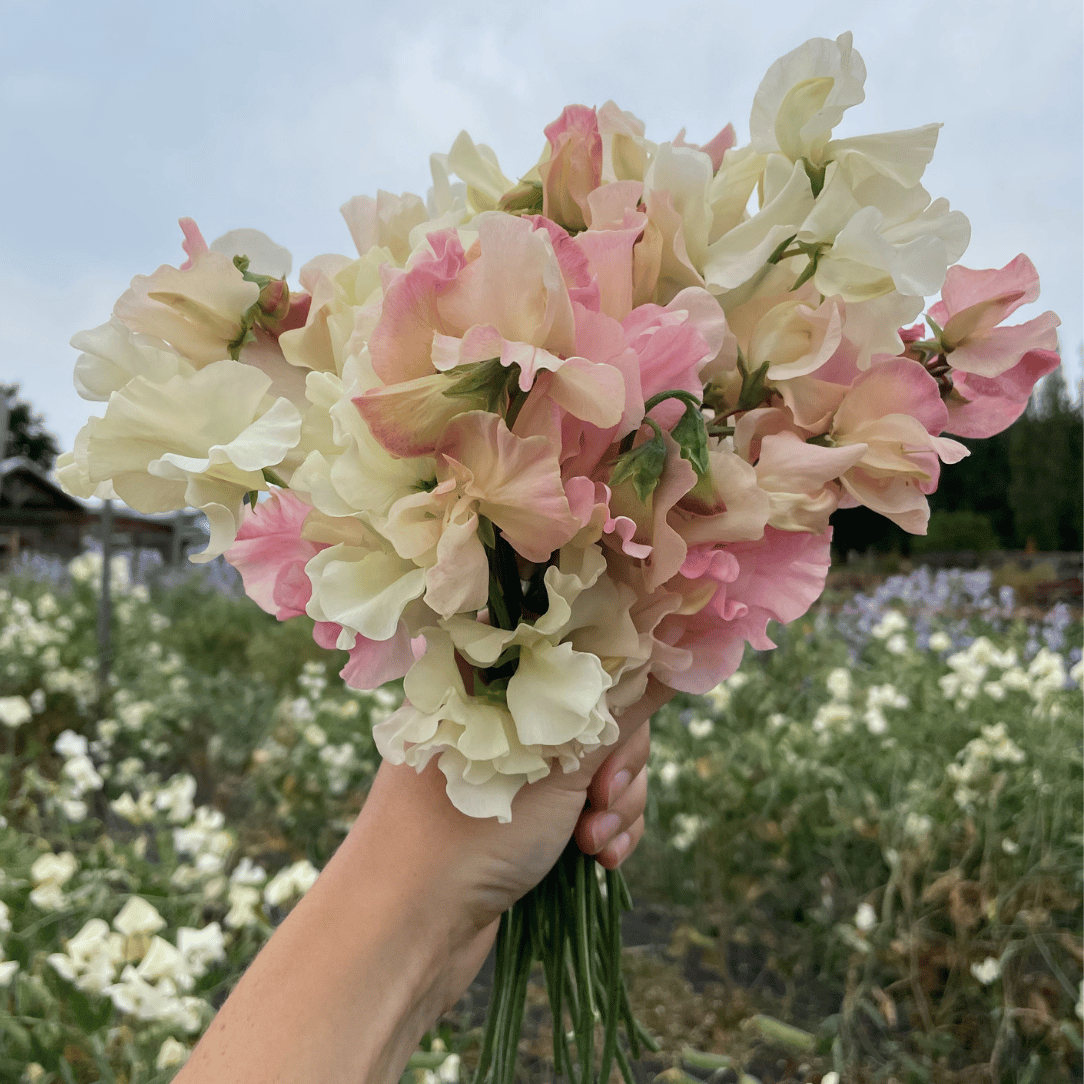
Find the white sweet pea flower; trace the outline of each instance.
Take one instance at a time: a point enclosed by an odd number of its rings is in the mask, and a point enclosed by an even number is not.
[[[161,1071],[180,1066],[187,1060],[189,1053],[188,1047],[170,1035],[163,1041],[155,1060],[155,1068]]]
[[[192,817],[194,809],[193,802],[197,788],[196,779],[187,773],[172,776],[168,782],[154,794],[154,805],[158,810],[166,812],[170,821],[179,824],[185,823]]]
[[[132,896],[126,902],[113,920],[113,928],[128,938],[142,935],[151,935],[166,926],[166,922],[156,909],[149,902],[138,896]]]
[[[0,697],[0,723],[11,729],[15,729],[27,722],[33,717],[31,706],[25,698],[21,696]]]
[[[61,888],[74,874],[79,866],[77,860],[71,852],[62,852],[58,854],[49,853],[40,856],[31,867],[30,874],[35,886],[29,896],[32,903],[44,910],[61,910],[66,902]]]
[[[189,969],[185,956],[178,948],[159,936],[154,936],[136,970],[140,977],[152,983],[167,977],[179,990],[190,990],[194,983],[194,977]]]
[[[66,942],[64,953],[54,953],[47,956],[47,961],[58,974],[85,992],[101,995],[115,980],[117,967],[124,963],[125,949],[125,939],[118,933],[111,931],[103,919],[94,918],[87,921],[77,934]]]
[[[262,920],[257,910],[263,898],[260,889],[251,884],[241,883],[229,884],[228,895],[229,910],[223,921],[228,929],[237,929],[261,924]]]
[[[77,496],[91,497],[99,485],[109,481],[118,497],[141,512],[171,511],[188,505],[204,511],[211,528],[210,546],[195,559],[206,562],[224,551],[237,535],[245,493],[269,488],[262,469],[279,467],[300,439],[301,419],[296,407],[287,398],[269,399],[271,379],[255,367],[221,359],[188,376],[178,375],[158,384],[138,375],[111,396],[104,418],[91,418],[78,435],[72,457],[59,471],[61,483]]]
[[[12,982],[19,970],[19,965],[17,961],[13,960],[5,960],[3,950],[0,948],[0,987],[6,987]]]
[[[971,974],[983,985],[991,985],[1001,976],[1001,965],[998,959],[988,956],[981,963],[969,965]]]
[[[178,374],[192,374],[194,366],[161,339],[133,332],[114,316],[106,323],[95,328],[79,332],[69,341],[71,345],[82,352],[76,360],[74,378],[76,390],[83,399],[107,402],[113,392],[121,390],[134,376],[143,376],[155,383],[161,383]]]
[[[211,965],[225,959],[225,941],[221,927],[218,922],[213,922],[199,929],[184,927],[179,928],[177,932],[177,948],[184,958],[187,968],[193,976],[199,977],[206,973]]]
[[[873,929],[877,923],[877,915],[873,907],[867,902],[862,902],[857,909],[853,921],[854,926],[863,933],[867,933]]]
[[[264,901],[271,906],[281,906],[289,900],[303,896],[315,883],[319,871],[307,860],[303,859],[282,870],[266,883],[263,894]]]

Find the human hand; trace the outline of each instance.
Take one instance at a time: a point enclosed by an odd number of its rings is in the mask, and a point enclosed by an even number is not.
[[[459,948],[448,997],[453,1003],[473,978],[493,942],[499,916],[542,880],[559,858],[572,834],[583,852],[594,854],[604,867],[615,868],[633,851],[643,833],[650,718],[674,693],[652,679],[643,698],[617,718],[621,733],[618,743],[589,754],[575,773],[556,772],[520,790],[513,803],[511,823],[469,817],[452,806],[445,793],[445,779],[434,762],[420,774],[409,767],[383,764],[354,831],[379,832],[394,840],[403,874],[413,860],[426,864],[436,895],[434,905],[455,924],[451,941]]]

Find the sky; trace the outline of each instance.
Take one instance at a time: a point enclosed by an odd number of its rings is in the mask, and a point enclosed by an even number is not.
[[[849,29],[867,68],[866,101],[848,112],[836,135],[875,133],[943,121],[937,151],[922,183],[970,217],[974,237],[962,262],[971,268],[1001,267],[1023,250],[1039,269],[1043,290],[1039,303],[1018,311],[1015,323],[1051,307],[1058,313],[1066,381],[1076,388],[1084,349],[1082,257],[1082,14],[1079,0],[1036,0],[1027,10],[1003,0],[912,0],[908,4],[844,0],[773,0],[772,4],[674,1],[665,7],[636,0],[557,0],[537,5],[421,0],[405,5],[340,0],[150,3],[140,0],[0,0],[0,283],[6,311],[0,322],[0,382],[16,381],[66,450],[89,415],[104,408],[78,398],[70,380],[76,353],[67,343],[76,331],[103,323],[132,276],[183,261],[177,218],[193,216],[208,239],[242,225],[260,229],[294,253],[294,271],[317,253],[354,251],[338,209],[351,196],[384,190],[426,193],[430,152],[447,151],[461,128],[495,150],[508,177],[532,167],[544,143],[543,128],[571,102],[600,106],[609,98],[646,121],[648,137],[660,143],[685,128],[690,142],[705,142],[730,121],[744,144],[753,94],[769,64],[810,37],[834,37]]]

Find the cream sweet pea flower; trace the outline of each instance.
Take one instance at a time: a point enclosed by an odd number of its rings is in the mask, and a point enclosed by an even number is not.
[[[77,391],[82,398],[94,401],[107,401],[112,393],[121,389],[135,376],[143,376],[155,383],[160,383],[180,373],[190,375],[195,367],[161,339],[134,332],[114,316],[106,323],[95,328],[78,332],[69,343],[81,352],[75,363],[74,380]]]
[[[62,852],[58,854],[49,853],[41,855],[31,866],[30,875],[35,887],[31,891],[29,895],[30,901],[43,910],[60,910],[65,904],[62,888],[78,869],[78,861],[71,852]]]
[[[245,280],[228,255],[210,250],[195,255],[188,269],[180,270],[164,264],[152,276],[135,276],[129,290],[117,300],[113,314],[130,329],[168,342],[195,365],[203,365],[230,357],[231,344],[237,344],[244,335],[244,316],[259,299],[260,286]]]
[[[61,483],[77,496],[90,497],[100,484],[109,483],[119,497],[140,512],[162,512],[189,506],[201,509],[207,517],[212,534],[208,548],[194,560],[205,562],[223,552],[233,540],[240,524],[243,497],[248,491],[268,489],[261,470],[279,466],[299,441],[301,419],[296,407],[285,398],[269,401],[270,378],[253,367],[223,359],[189,375],[179,374],[160,384],[138,375],[111,396],[104,418],[91,418],[78,437],[73,457],[60,473]]]

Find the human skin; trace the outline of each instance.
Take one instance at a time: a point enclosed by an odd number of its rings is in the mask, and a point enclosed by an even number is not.
[[[279,927],[242,978],[175,1079],[176,1084],[376,1084],[397,1081],[425,1031],[458,1000],[480,968],[494,940],[500,915],[546,876],[571,838],[608,868],[615,868],[635,847],[643,833],[650,717],[673,693],[652,681],[644,698],[620,716],[620,742],[585,759],[577,773],[556,772],[518,792],[510,824],[465,816],[453,807],[444,793],[444,779],[434,762],[420,775],[408,767],[383,764],[356,823],[317,881]]]

